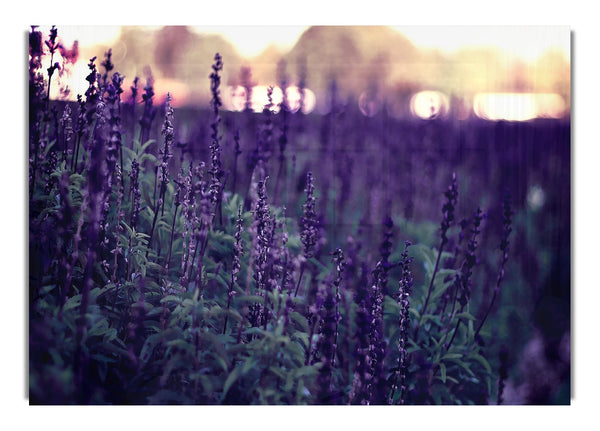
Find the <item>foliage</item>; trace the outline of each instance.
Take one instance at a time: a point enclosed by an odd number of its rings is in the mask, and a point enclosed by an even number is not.
[[[120,100],[120,78],[101,79],[91,59],[88,91],[77,107],[65,106],[62,126],[55,128],[48,108],[59,104],[43,98],[43,91],[30,91],[29,312],[29,379],[31,404],[484,404],[496,401],[498,370],[492,336],[484,324],[501,290],[505,264],[510,263],[511,203],[505,199],[503,223],[490,230],[490,237],[498,242],[484,251],[479,241],[485,214],[479,209],[460,223],[456,214],[459,189],[456,176],[451,177],[438,231],[430,221],[415,222],[389,214],[380,226],[381,240],[362,241],[359,222],[356,234],[338,247],[339,235],[329,233],[323,220],[328,196],[320,187],[318,174],[293,172],[296,158],[279,157],[285,165],[275,179],[268,174],[275,171],[270,133],[259,133],[248,171],[237,172],[237,147],[231,176],[225,169],[223,127],[219,105],[219,74],[224,64],[217,54],[210,78],[213,101],[206,115],[211,126],[209,163],[183,156],[176,144],[177,114],[166,100],[162,138],[153,134],[152,121],[158,109],[152,103],[152,81],[146,83],[142,119],[126,130],[120,116],[136,108]],[[261,117],[244,111],[240,116],[258,123],[258,131],[273,127],[274,116],[267,108]],[[493,298],[480,288],[492,266],[499,273]],[[30,64],[30,89],[42,85],[35,64]],[[236,190],[228,188],[228,177],[241,179]],[[305,191],[294,200],[293,180]],[[398,232],[417,244],[396,242]],[[286,122],[307,120],[286,112]],[[333,183],[344,183],[341,176],[322,188],[334,191]],[[77,124],[75,133],[64,133],[68,124]],[[241,180],[249,178],[245,193]]]

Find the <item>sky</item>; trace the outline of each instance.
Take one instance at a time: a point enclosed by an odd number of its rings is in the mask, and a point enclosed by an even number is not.
[[[436,26],[421,25],[417,26],[392,26],[409,38],[416,45],[423,48],[435,48],[447,53],[451,53],[461,48],[479,46],[494,46],[527,61],[534,61],[548,48],[560,49],[568,59],[570,55],[570,30],[568,26],[484,26],[476,25],[454,26]],[[258,55],[271,44],[284,49],[290,49],[309,26],[295,25],[205,25],[191,27],[201,33],[220,34],[233,43],[241,54],[248,58]],[[98,43],[109,44],[117,38],[120,30],[119,26],[78,26],[62,26],[60,32],[66,44],[70,45],[77,38],[82,46]]]

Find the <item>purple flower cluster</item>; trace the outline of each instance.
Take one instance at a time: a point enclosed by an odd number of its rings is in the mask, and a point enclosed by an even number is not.
[[[308,172],[306,178],[306,186],[304,190],[306,195],[306,201],[302,207],[303,211],[303,215],[300,221],[301,232],[300,236],[304,249],[304,255],[306,259],[312,258],[315,254],[315,245],[317,244],[319,237],[318,222],[316,210],[316,199],[314,196],[315,185],[314,187],[314,178],[311,172]]]
[[[410,268],[410,264],[413,260],[408,255],[408,247],[411,245],[409,241],[405,241],[405,249],[401,257],[400,265],[402,273],[399,281],[398,302],[400,307],[399,318],[399,323],[400,333],[398,341],[398,364],[395,372],[394,381],[388,402],[388,404],[393,404],[396,391],[400,392],[399,404],[404,404],[407,390],[406,382],[408,367],[408,342],[410,326],[410,316],[409,312],[410,304],[410,296],[412,292],[413,278]]]
[[[333,368],[333,361],[336,351],[337,319],[337,309],[338,305],[332,283],[323,283],[319,290],[319,297],[322,304],[319,312],[321,324],[319,339],[316,348],[322,365],[319,371],[318,382],[319,392],[318,396],[323,404],[332,404],[336,400],[332,400],[331,388],[331,384]]]
[[[160,194],[157,208],[163,207],[161,208],[164,213],[164,205],[165,195],[169,181],[169,163],[173,156],[174,130],[174,111],[171,105],[172,98],[169,92],[167,95],[165,110],[165,118],[161,132],[164,137],[164,144],[159,153],[161,163],[158,172],[158,181],[160,184]]]
[[[260,314],[261,318],[261,323],[266,326],[268,318],[268,267],[267,263],[271,238],[271,227],[273,222],[270,213],[270,207],[267,201],[266,186],[266,179],[258,182],[257,192],[258,196],[253,214],[253,224],[252,228],[254,236],[253,250],[252,254],[254,258],[253,276],[255,283],[255,290],[258,295],[263,296],[263,309]],[[256,308],[254,313],[255,325],[258,321],[258,308]]]
[[[144,87],[144,93],[142,94],[142,98],[144,106],[143,112],[139,122],[141,127],[141,133],[140,137],[141,143],[147,142],[149,135],[152,122],[156,114],[156,111],[153,107],[153,98],[155,94],[154,89],[154,80],[149,70],[148,71],[146,79],[146,84]]]
[[[480,225],[483,218],[482,210],[478,208],[473,215],[473,227],[471,230],[472,235],[467,245],[464,261],[461,267],[460,273],[457,277],[458,288],[460,289],[461,293],[459,300],[463,308],[468,303],[471,295],[471,278],[472,272],[477,263],[477,258],[475,254],[478,245],[477,238],[480,232]]]
[[[211,124],[211,137],[210,150],[211,154],[210,177],[210,184],[209,186],[211,199],[215,207],[215,211],[220,221],[221,218],[221,205],[225,174],[221,159],[221,153],[222,149],[220,144],[219,127],[221,120],[219,113],[219,109],[222,105],[219,88],[221,81],[219,73],[223,68],[223,62],[220,53],[215,53],[214,62],[210,76],[210,86],[212,97],[211,102],[214,118]]]
[[[233,254],[233,258],[231,270],[231,277],[227,297],[227,312],[229,312],[235,293],[234,287],[237,281],[238,274],[241,268],[241,259],[244,253],[242,239],[243,226],[244,224],[242,214],[242,205],[238,209],[238,215],[236,223],[236,231],[234,236],[235,240]],[[223,334],[225,334],[229,315],[226,314],[223,330]]]

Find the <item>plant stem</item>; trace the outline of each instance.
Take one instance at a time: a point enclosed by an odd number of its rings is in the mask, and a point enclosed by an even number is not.
[[[294,296],[295,297],[297,296],[299,288],[304,271],[306,267],[307,266],[303,263],[301,267],[301,271],[299,277],[295,291]]]

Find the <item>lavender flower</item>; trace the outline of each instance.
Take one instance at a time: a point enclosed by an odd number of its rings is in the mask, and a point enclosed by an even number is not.
[[[211,104],[213,111],[214,119],[211,125],[211,142],[210,146],[211,156],[211,162],[210,173],[211,177],[210,186],[210,191],[211,199],[215,206],[215,210],[218,214],[220,220],[221,214],[221,207],[222,193],[224,185],[223,181],[224,173],[221,160],[221,152],[220,137],[218,131],[219,124],[221,120],[219,113],[219,109],[222,105],[219,88],[221,80],[219,73],[223,67],[222,59],[219,53],[216,53],[214,58],[215,62],[212,66],[213,72],[210,74],[212,99]]]
[[[237,280],[237,276],[241,268],[241,258],[244,254],[242,239],[243,226],[242,209],[241,204],[238,210],[238,216],[236,224],[236,228],[233,258],[231,273],[231,279],[228,292],[227,305],[227,311],[229,311],[235,292],[234,287]],[[226,332],[228,318],[228,314],[226,314],[223,330],[224,335]]]
[[[369,404],[382,404],[386,401],[385,396],[385,374],[384,361],[386,354],[387,345],[384,332],[383,321],[384,284],[386,275],[381,262],[378,262],[373,273],[373,282],[371,283],[370,302],[369,354],[370,380],[367,385]]]
[[[204,179],[204,164],[202,163],[195,167],[195,175],[198,179],[194,186],[194,192],[197,196],[197,215],[196,224],[194,232],[195,242],[194,256],[192,259],[192,265],[195,260],[195,254],[198,254],[198,262],[195,280],[195,288],[200,290],[201,284],[201,280],[203,260],[207,245],[208,239],[208,234],[214,218],[214,206],[212,201],[208,184]]]
[[[502,216],[503,232],[500,245],[501,257],[500,266],[497,278],[496,284],[490,304],[483,317],[475,333],[475,338],[477,341],[479,333],[492,309],[496,299],[500,292],[501,284],[504,278],[506,264],[508,259],[509,243],[509,237],[512,230],[512,216],[514,213],[511,206],[511,198],[510,191],[506,190],[503,200],[502,209]]]
[[[102,75],[103,87],[104,88],[106,88],[108,84],[108,74],[114,69],[114,65],[111,60],[112,56],[112,49],[109,49],[105,54],[105,60],[100,64],[104,67],[105,71],[106,72]]]
[[[61,45],[56,41],[57,37],[57,28],[53,25],[50,31],[49,38],[45,43],[49,50],[51,56],[50,59],[50,65],[47,70],[48,74],[48,83],[46,101],[46,111],[48,110],[48,106],[50,97],[50,90],[52,77],[55,71],[60,68],[58,62],[53,62],[55,52],[59,49]]]
[[[458,197],[457,184],[456,174],[454,172],[452,175],[452,182],[448,189],[444,194],[447,200],[444,204],[442,208],[443,215],[443,219],[441,223],[441,233],[442,243],[441,247],[448,242],[447,233],[449,228],[454,221],[454,212],[457,202]]]
[[[84,136],[86,124],[86,117],[85,102],[81,95],[77,95],[77,100],[79,107],[76,125],[77,138],[74,152],[71,159],[71,170],[76,171],[77,167],[79,155],[79,150],[81,142],[82,137]]]
[[[462,294],[459,298],[462,306],[464,307],[470,298],[471,291],[470,280],[473,269],[477,263],[477,258],[475,254],[478,245],[477,238],[480,232],[480,225],[483,217],[483,213],[479,207],[473,215],[473,227],[471,231],[472,235],[467,245],[467,249],[460,273],[459,282],[460,289],[462,290]]]
[[[96,107],[98,100],[100,96],[99,91],[97,84],[97,79],[98,75],[95,64],[96,57],[95,56],[90,59],[88,66],[90,71],[86,78],[88,82],[88,87],[85,93],[86,101],[86,107],[87,105],[85,116],[88,127],[90,127],[93,123],[93,117],[96,112]]]
[[[512,216],[514,212],[511,207],[511,198],[510,191],[507,190],[505,193],[502,206],[503,210],[502,214],[503,234],[500,246],[500,249],[502,253],[501,259],[500,268],[494,293],[499,293],[501,283],[504,278],[504,269],[508,259],[509,243],[509,237],[512,230]]]
[[[335,356],[335,350],[337,330],[337,308],[338,304],[331,283],[326,283],[321,286],[319,293],[322,303],[319,313],[322,324],[319,339],[317,345],[317,350],[323,365],[319,370],[319,374],[317,380],[319,388],[318,397],[322,404],[330,404],[335,401],[332,398],[331,389],[333,366],[333,359]]]
[[[144,106],[142,116],[139,122],[141,127],[140,141],[143,143],[147,142],[149,135],[152,122],[157,112],[153,108],[153,98],[155,94],[154,89],[154,79],[149,68],[147,71],[146,84],[144,88],[144,94],[142,94],[142,98]]]
[[[313,257],[315,253],[315,246],[318,240],[318,225],[316,209],[316,199],[314,196],[314,178],[311,171],[307,173],[305,190],[306,196],[306,201],[302,208],[303,208],[303,216],[300,221],[301,230],[300,238],[304,247],[304,255],[307,260]]]
[[[162,129],[162,134],[164,137],[164,146],[159,150],[160,164],[157,168],[157,175],[156,179],[160,186],[158,199],[155,204],[153,221],[149,235],[148,245],[152,247],[152,241],[158,217],[158,213],[164,214],[164,203],[166,195],[167,187],[169,180],[169,160],[173,157],[172,146],[174,141],[173,120],[173,110],[170,104],[171,100],[170,94],[167,94],[165,120]],[[146,254],[147,258],[150,248],[149,248]]]
[[[400,393],[399,404],[404,404],[407,389],[406,385],[406,381],[408,365],[408,354],[407,350],[410,325],[410,316],[409,312],[410,304],[410,295],[412,291],[413,278],[409,266],[413,259],[408,256],[408,247],[411,245],[409,241],[405,241],[405,249],[402,255],[400,264],[402,272],[399,282],[398,303],[400,305],[399,320],[400,334],[398,342],[398,364],[395,372],[395,376],[388,402],[388,404],[393,404],[395,392],[399,389]]]
[[[130,224],[132,229],[136,229],[141,209],[141,194],[139,182],[139,177],[140,169],[139,162],[134,158],[131,163],[131,168],[129,176],[130,178],[130,195],[131,209]]]
[[[333,259],[336,266],[336,277],[333,283],[335,287],[335,300],[336,304],[335,317],[335,325],[334,346],[333,353],[331,358],[331,362],[332,366],[335,365],[335,360],[337,349],[338,340],[339,332],[339,324],[341,317],[339,309],[339,305],[341,301],[341,297],[340,288],[342,281],[342,274],[344,270],[345,265],[345,261],[344,254],[341,248],[338,247],[333,253]]]
[[[433,271],[424,305],[421,311],[421,315],[424,316],[428,305],[431,293],[432,293],[435,276],[437,272],[444,245],[448,242],[447,232],[454,220],[454,211],[457,203],[458,195],[456,174],[452,173],[452,182],[448,189],[444,194],[446,198],[446,201],[442,207],[443,217],[441,224],[441,241],[435,266]],[[418,326],[415,335],[415,340],[418,330]]]
[[[117,283],[118,256],[123,254],[123,250],[120,244],[120,235],[123,230],[123,228],[120,221],[125,217],[121,207],[124,194],[123,185],[121,180],[122,176],[120,165],[119,167],[118,163],[115,167],[115,177],[118,187],[116,205],[116,219],[114,231],[114,239],[115,245],[112,251],[114,260],[113,261],[113,272],[111,280],[113,283]]]
[[[455,290],[455,301],[452,307],[451,315],[454,315],[456,302],[456,297],[461,305],[460,312],[462,312],[470,301],[471,291],[470,280],[472,272],[477,262],[475,254],[477,247],[477,237],[480,232],[480,224],[483,217],[481,209],[478,207],[473,216],[473,222],[472,235],[467,246],[467,250],[465,256],[460,272],[456,274],[454,286]],[[452,344],[458,331],[459,325],[463,322],[460,318],[456,324],[452,337],[445,347],[447,351]]]
[[[68,154],[74,151],[69,148],[70,142],[74,134],[73,125],[72,112],[70,106],[66,105],[62,116],[60,120],[60,125],[62,130],[63,154],[63,161],[66,161]]]
[[[319,239],[318,220],[316,210],[316,199],[314,196],[314,188],[312,171],[307,173],[305,190],[306,200],[303,206],[303,215],[300,220],[301,231],[300,235],[301,241],[304,247],[303,251],[305,261],[312,258],[315,253],[315,247]],[[306,266],[306,262],[303,262],[296,289],[295,296],[297,296],[298,291],[304,270]]]
[[[264,303],[262,315],[262,323],[266,326],[268,316],[267,308],[268,304],[267,279],[267,260],[271,239],[271,225],[270,208],[267,199],[265,181],[258,181],[258,198],[253,215],[254,220],[253,224],[253,228],[255,235],[255,239],[253,252],[254,260],[254,276],[256,292],[260,295],[264,295]]]
[[[355,314],[356,329],[354,337],[356,342],[353,354],[355,361],[354,374],[352,386],[349,396],[350,404],[368,404],[370,398],[368,392],[367,387],[371,380],[370,353],[370,341],[369,336],[371,332],[371,308],[369,291],[366,284],[360,283],[357,287],[355,297],[355,301],[358,307]]]
[[[175,210],[173,214],[172,224],[171,229],[171,234],[169,243],[169,247],[167,255],[165,259],[165,272],[169,272],[168,271],[170,264],[171,255],[173,242],[175,233],[175,224],[177,217],[178,210],[181,204],[182,200],[182,196],[185,191],[184,176],[183,169],[182,167],[178,175],[178,179],[173,182],[175,182],[176,192],[174,198],[174,202]]]
[[[159,154],[161,161],[158,173],[158,180],[160,184],[159,207],[162,205],[162,210],[164,214],[164,204],[166,189],[169,182],[169,163],[173,156],[173,152],[172,149],[174,141],[174,125],[173,127],[174,112],[171,103],[172,98],[169,92],[166,99],[165,116],[165,120],[161,132],[164,137],[164,146],[160,149]]]
[[[109,109],[109,119],[110,137],[108,142],[107,155],[107,161],[108,171],[111,175],[119,157],[119,153],[121,150],[121,128],[120,105],[120,95],[123,91],[121,87],[124,77],[117,72],[113,75],[112,82],[107,85],[106,92],[107,94],[106,98]]]

